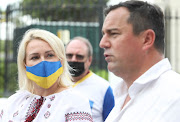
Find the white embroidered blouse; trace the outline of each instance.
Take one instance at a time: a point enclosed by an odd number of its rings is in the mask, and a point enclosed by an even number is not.
[[[56,93],[45,97],[40,97],[42,96],[35,95],[27,91],[20,91],[9,97],[6,103],[6,104],[2,110],[0,110],[0,121],[3,122],[27,122],[27,118],[35,112],[38,111],[38,112],[36,116],[33,120],[33,122],[93,122],[91,112],[90,105],[88,99],[86,98],[76,91],[75,91],[70,88],[59,93]],[[38,103],[40,98],[41,98],[42,102],[42,104],[39,110],[36,107]]]

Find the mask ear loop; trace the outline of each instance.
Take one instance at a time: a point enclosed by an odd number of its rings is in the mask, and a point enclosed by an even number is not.
[[[58,78],[58,87],[59,87],[63,86],[61,82],[62,82],[62,79],[60,75]],[[62,58],[58,57],[59,60],[63,68],[63,63],[62,60],[63,62]]]
[[[61,61],[63,60],[61,58],[57,58]]]
[[[26,63],[25,58],[23,61],[25,68],[27,66]]]
[[[31,93],[34,94],[34,86],[32,82],[31,81],[32,85],[32,86],[30,90]],[[27,64],[26,66],[25,62],[23,62],[25,67],[26,70]],[[28,77],[27,80],[29,80]],[[26,75],[26,77],[27,77],[27,76]]]
[[[59,60],[62,66],[62,60],[63,62],[62,58],[58,57]]]

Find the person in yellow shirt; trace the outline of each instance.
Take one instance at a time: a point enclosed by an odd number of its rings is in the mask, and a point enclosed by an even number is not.
[[[114,96],[112,90],[112,89],[109,84],[106,80],[96,75],[96,74],[89,70],[90,65],[91,65],[93,53],[93,49],[90,43],[87,38],[81,37],[75,37],[67,44],[66,49],[66,54],[67,60],[69,64],[74,70],[71,71],[72,77],[74,83],[73,87],[89,98],[89,100],[92,110],[92,115],[94,122],[101,122],[105,121],[106,118],[114,106]]]

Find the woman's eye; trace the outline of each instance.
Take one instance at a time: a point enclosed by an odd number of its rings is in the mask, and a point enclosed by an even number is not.
[[[47,57],[53,57],[55,55],[53,54],[48,54]]]
[[[31,57],[31,60],[35,60],[40,58],[37,56],[33,56],[35,57]]]

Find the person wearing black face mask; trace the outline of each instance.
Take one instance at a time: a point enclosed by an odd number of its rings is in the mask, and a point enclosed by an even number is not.
[[[105,121],[106,118],[114,106],[114,96],[112,90],[112,89],[107,81],[93,73],[93,72],[89,70],[90,64],[91,66],[93,50],[91,45],[89,41],[85,38],[81,37],[74,37],[66,46],[66,55],[68,63],[72,69],[71,72],[70,70],[73,80],[74,84],[72,87],[80,92],[89,98],[90,105],[92,110],[93,121],[96,122],[101,122]]]
[[[81,75],[83,72],[84,74],[85,69],[84,66],[84,62],[68,62],[71,68],[72,66],[73,70],[70,70],[70,72],[72,75],[72,77],[77,77]]]

